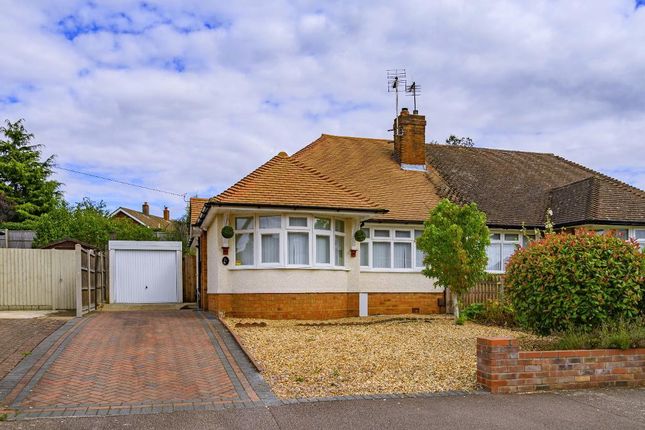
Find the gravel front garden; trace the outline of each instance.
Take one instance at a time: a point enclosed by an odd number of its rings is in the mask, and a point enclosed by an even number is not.
[[[264,320],[266,327],[234,327],[238,323],[258,323],[262,321],[227,318],[225,323],[233,329],[247,349],[264,368],[264,377],[277,395],[283,398],[310,397],[388,393],[402,393],[448,391],[452,390],[469,391],[476,390],[476,338],[483,336],[513,336],[519,339],[522,349],[534,349],[542,340],[537,336],[513,330],[470,323],[461,326],[455,325],[452,317],[440,316],[405,316],[391,317],[351,318],[326,321],[278,321]]]

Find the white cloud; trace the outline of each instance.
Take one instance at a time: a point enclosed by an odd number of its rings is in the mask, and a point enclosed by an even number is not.
[[[645,188],[645,144],[645,53],[640,42],[645,39],[645,8],[635,9],[634,1],[536,1],[364,2],[219,2],[138,2],[122,0],[90,4],[80,1],[49,3],[15,2],[0,15],[0,101],[15,96],[17,103],[0,102],[0,118],[23,119],[49,153],[56,153],[61,164],[152,187],[205,196],[219,192],[282,149],[292,153],[323,133],[387,137],[394,113],[392,97],[385,92],[385,68],[407,66],[410,77],[424,86],[419,109],[429,117],[428,138],[441,141],[451,133],[473,137],[477,145],[554,152]],[[181,199],[66,173],[61,176],[69,200],[77,200],[85,196],[133,207],[148,199],[158,211],[167,203],[176,215],[183,209]]]

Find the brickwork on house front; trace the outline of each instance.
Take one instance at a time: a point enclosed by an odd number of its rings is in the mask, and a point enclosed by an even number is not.
[[[645,348],[623,350],[611,349],[551,351],[520,351],[516,338],[477,338],[477,381],[492,393],[508,393],[563,389],[579,389],[618,386],[645,386]]]
[[[317,320],[359,316],[359,293],[286,293],[282,294],[266,293],[257,294],[208,294],[208,309],[216,313],[223,312],[226,316],[242,318],[287,319],[310,319]],[[369,315],[385,315],[418,313],[425,314],[441,312],[437,300],[442,297],[442,293],[369,293],[368,300]]]
[[[440,313],[440,308],[438,303],[438,299],[443,298],[443,293],[369,293],[368,298],[368,311],[369,315],[392,315],[416,313],[423,314],[431,314]]]

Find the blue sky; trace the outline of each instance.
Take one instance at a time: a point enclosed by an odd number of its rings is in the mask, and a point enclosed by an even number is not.
[[[23,119],[47,154],[55,153],[59,165],[150,187],[205,197],[218,193],[283,149],[291,154],[323,133],[387,138],[394,114],[394,100],[385,87],[385,69],[406,66],[410,78],[424,86],[418,107],[428,118],[427,139],[441,141],[451,134],[472,137],[477,146],[553,152],[645,189],[645,49],[645,1],[414,1],[318,1],[233,2],[173,1],[0,1],[0,53],[0,119]],[[57,175],[70,202],[86,196],[116,206],[138,207],[146,199],[157,214],[168,204],[174,216],[183,212],[183,199],[60,171]]]

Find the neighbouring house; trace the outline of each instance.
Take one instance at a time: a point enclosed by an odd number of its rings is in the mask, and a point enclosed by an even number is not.
[[[645,248],[645,192],[553,154],[434,144],[425,143],[426,117],[403,109],[395,122],[393,140],[324,135],[291,156],[282,152],[211,200],[191,199],[192,245],[198,247],[201,305],[211,311],[237,317],[320,319],[373,314],[433,313],[441,311],[444,291],[421,274],[423,254],[414,244],[430,211],[444,197],[460,203],[475,202],[487,215],[492,238],[488,251],[488,271],[502,274],[509,256],[528,239],[521,232],[544,227],[546,213],[551,208],[554,227],[572,229],[582,227],[599,230],[613,229],[626,238],[634,238]],[[231,226],[235,232],[230,239],[223,237],[223,226]],[[367,239],[359,243],[353,236],[361,228]]]
[[[141,211],[123,207],[119,207],[108,216],[116,218],[126,219],[152,229],[156,231],[159,238],[163,238],[173,225],[168,207],[164,207],[163,212],[163,216],[158,216],[150,214],[150,207],[148,202],[144,202]]]

